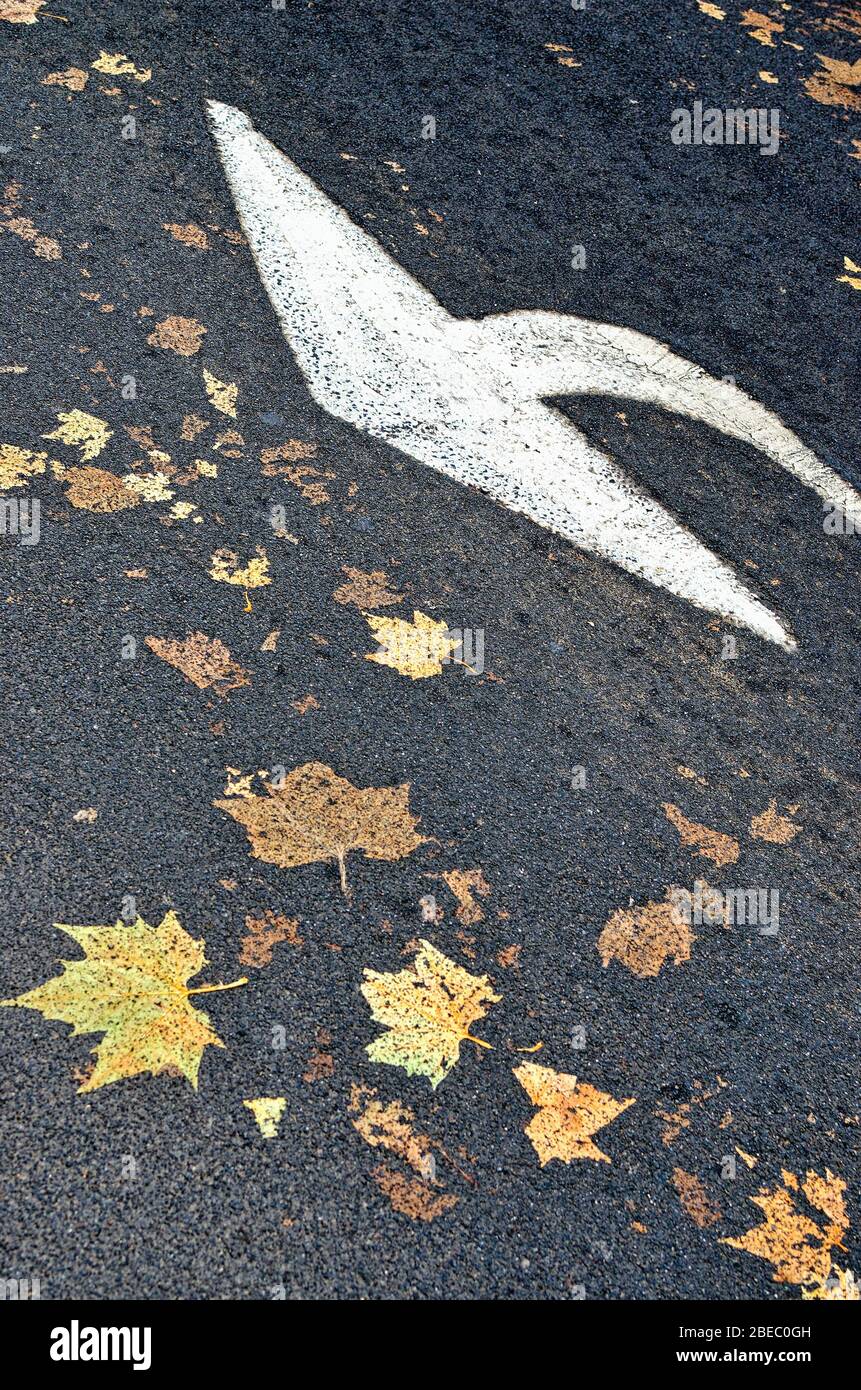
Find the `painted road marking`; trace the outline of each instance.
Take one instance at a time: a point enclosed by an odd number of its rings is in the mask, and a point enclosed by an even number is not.
[[[694,418],[758,448],[861,526],[861,496],[824,464],[772,413],[728,382],[717,380],[645,334],[568,315],[529,311],[465,321],[452,316],[235,108],[208,101],[210,123],[239,215],[265,287],[314,400],[331,414],[465,484],[474,486],[585,549],[697,605],[735,621],[787,649],[797,645],[784,624],[743,585],[735,573],[655,500],[629,480],[609,456],[593,447],[568,419],[543,401],[545,397],[595,393],[648,402]]]

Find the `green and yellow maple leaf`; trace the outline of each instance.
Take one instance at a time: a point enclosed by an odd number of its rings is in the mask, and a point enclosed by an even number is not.
[[[458,1061],[461,1042],[467,1039],[486,1049],[491,1045],[470,1035],[469,1025],[487,1014],[487,1005],[500,1001],[501,997],[493,992],[487,976],[474,976],[449,959],[428,942],[422,940],[412,968],[394,973],[380,973],[365,968],[366,982],[360,990],[370,1006],[373,1019],[389,1029],[365,1049],[373,1061],[403,1067],[408,1075],[426,1075],[435,1089]]]
[[[223,1047],[207,1016],[191,1005],[189,995],[231,988],[247,982],[244,978],[229,985],[210,985],[188,990],[186,982],[205,966],[205,941],[192,939],[171,910],[155,929],[139,917],[132,925],[74,927],[55,924],[85,951],[84,960],[62,961],[65,973],[14,999],[0,1001],[0,1006],[36,1009],[45,1017],[71,1024],[75,1035],[100,1032],[106,1035],[94,1050],[98,1064],[78,1092],[89,1092],[114,1081],[148,1072],[154,1075],[172,1069],[184,1074],[196,1089],[203,1050],[208,1045]]]

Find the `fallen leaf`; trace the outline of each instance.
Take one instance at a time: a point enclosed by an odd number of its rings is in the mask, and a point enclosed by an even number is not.
[[[376,1089],[353,1085],[349,1109],[354,1127],[370,1147],[382,1147],[405,1161],[420,1175],[427,1177],[432,1173],[434,1141],[414,1129],[415,1113],[396,1099],[384,1105],[378,1100]]]
[[[107,75],[116,76],[128,75],[140,83],[144,83],[150,80],[152,76],[151,69],[140,69],[123,53],[116,53],[110,54],[101,49],[98,59],[90,65],[93,69]]]
[[[749,9],[742,12],[739,23],[748,31],[749,36],[765,46],[775,47],[774,35],[783,32],[785,27],[783,23],[763,13]]]
[[[861,109],[861,92],[856,90],[861,84],[861,59],[851,63],[831,58],[825,55],[817,54],[817,58],[823,69],[805,80],[803,84],[806,91],[811,98],[821,104],[828,106],[837,106],[857,111]]]
[[[831,1248],[840,1245],[849,1225],[843,1198],[846,1184],[826,1169],[825,1179],[809,1170],[801,1189],[811,1206],[829,1219],[826,1225],[818,1224],[797,1208],[799,1180],[792,1172],[783,1171],[783,1186],[770,1190],[764,1188],[750,1200],[762,1210],[766,1220],[741,1236],[726,1238],[721,1242],[766,1260],[774,1266],[773,1282],[820,1285],[829,1277],[831,1269]]]
[[[448,663],[452,654],[459,644],[451,635],[447,626],[416,610],[413,615],[413,624],[398,618],[379,617],[367,612],[363,614],[374,636],[381,643],[381,649],[365,656],[367,660],[392,668],[414,680],[441,674],[444,663]]]
[[[53,86],[60,86],[70,91],[79,92],[85,88],[88,80],[88,73],[84,70],[75,67],[71,67],[65,70],[51,73],[42,79],[42,85]]]
[[[201,632],[193,632],[183,640],[160,639],[154,636],[147,636],[144,643],[162,660],[179,670],[191,682],[200,689],[213,688],[219,696],[226,697],[231,691],[250,684],[250,673],[233,661],[227,647],[217,638],[210,638]]]
[[[690,1127],[693,1108],[702,1105],[719,1094],[728,1084],[722,1077],[716,1076],[717,1089],[707,1089],[701,1080],[693,1080],[691,1100],[681,1104],[675,1112],[655,1111],[656,1116],[666,1122],[662,1135],[662,1143],[668,1147],[672,1145],[683,1130]]]
[[[158,323],[146,339],[149,344],[158,348],[171,351],[181,356],[190,357],[200,351],[206,328],[193,318],[172,315]]]
[[[802,1289],[801,1300],[861,1301],[861,1289],[855,1279],[853,1272],[849,1269],[842,1270],[837,1266],[832,1266],[831,1274],[821,1283],[810,1289]]]
[[[183,441],[189,442],[193,442],[198,435],[208,427],[209,422],[202,418],[193,414],[184,415],[180,436]]]
[[[555,1158],[567,1163],[575,1159],[585,1158],[607,1162],[611,1161],[592,1140],[592,1136],[636,1102],[633,1097],[620,1101],[586,1083],[578,1083],[575,1076],[530,1063],[514,1068],[514,1074],[538,1109],[525,1130],[538,1156],[542,1167]]]
[[[150,502],[169,501],[174,495],[174,490],[169,486],[170,480],[167,474],[160,470],[150,474],[137,474],[131,473],[123,476],[122,482],[127,491],[135,495],[139,500]]]
[[[379,973],[366,968],[361,992],[370,1006],[373,1019],[389,1029],[365,1049],[372,1061],[404,1068],[408,1075],[427,1075],[434,1090],[458,1061],[461,1041],[469,1040],[484,1048],[491,1045],[469,1033],[470,1024],[486,1015],[488,1005],[502,999],[492,991],[488,976],[473,976],[423,939],[412,966],[397,973]]]
[[[72,1024],[74,1034],[100,1032],[106,1035],[94,1050],[98,1064],[79,1092],[89,1092],[115,1081],[147,1072],[154,1074],[177,1069],[197,1088],[199,1067],[205,1046],[225,1046],[212,1029],[207,1015],[194,1008],[189,1001],[190,995],[237,987],[245,981],[187,989],[187,981],[206,965],[204,941],[191,938],[171,910],[156,929],[139,917],[132,925],[74,927],[55,923],[85,951],[84,960],[63,961],[64,973],[18,998],[0,1001],[1,1006],[37,1009],[44,1017]]]
[[[750,834],[752,838],[776,844],[785,844],[791,841],[798,834],[801,827],[789,818],[777,813],[776,801],[772,800],[767,809],[752,819],[750,823]]]
[[[291,702],[292,707],[300,714],[304,715],[315,709],[319,709],[319,703],[316,698],[312,693],[308,693],[305,697]]]
[[[267,910],[261,918],[246,916],[245,923],[247,934],[242,940],[239,958],[241,964],[257,968],[262,968],[271,962],[275,945],[285,942],[300,949],[305,940],[299,935],[299,919],[289,918]]]
[[[326,1049],[331,1042],[331,1036],[326,1029],[317,1029],[317,1047],[308,1059],[307,1068],[303,1075],[303,1080],[307,1083],[314,1083],[334,1074],[334,1057]]]
[[[289,439],[280,445],[264,449],[260,453],[262,472],[268,476],[274,476],[283,471],[272,466],[280,461],[292,463],[316,456],[318,445],[294,439]]]
[[[278,639],[280,635],[280,629],[274,629],[269,634],[261,645],[260,650],[273,653],[276,649]]]
[[[243,1105],[251,1111],[262,1135],[268,1139],[275,1138],[286,1106],[286,1097],[262,1097],[260,1098],[244,1100]]]
[[[409,782],[396,787],[359,789],[320,762],[310,762],[291,771],[277,788],[267,784],[267,795],[217,800],[213,803],[243,825],[251,843],[251,856],[286,869],[316,862],[335,862],[339,866],[342,890],[347,893],[345,861],[348,854],[361,849],[367,858],[394,861],[412,853],[425,839],[416,833],[417,820],[409,811]]]
[[[245,565],[241,564],[236,554],[228,550],[219,550],[212,555],[212,567],[209,572],[211,578],[217,581],[227,583],[247,590],[268,585],[272,582],[269,574],[268,559],[264,550],[258,546],[256,558],[251,558]]]
[[[708,0],[697,0],[698,7],[702,13],[719,20],[723,20],[726,16],[726,12]]]
[[[852,287],[861,291],[861,267],[852,260],[848,256],[844,256],[843,264],[845,271],[854,273],[846,274],[837,277],[837,283],[847,283]]]
[[[19,488],[25,485],[28,478],[44,474],[48,461],[48,454],[25,450],[9,444],[0,445],[0,491]]]
[[[739,858],[740,848],[738,841],[723,833],[686,819],[680,809],[673,804],[665,803],[662,808],[667,818],[678,831],[682,844],[687,847],[696,848],[700,857],[707,857],[720,867],[736,862]]]
[[[499,951],[496,958],[499,965],[503,968],[519,968],[519,961],[522,948],[521,944],[512,944]]]
[[[76,409],[66,412],[60,412],[57,416],[59,423],[55,431],[42,435],[45,439],[59,441],[79,449],[81,462],[87,462],[97,457],[105,447],[113,432],[103,419]]]
[[[140,504],[142,498],[124,485],[124,480],[101,468],[89,466],[76,466],[63,469],[62,480],[67,488],[65,496],[74,507],[96,513],[110,513],[132,508]]]
[[[388,1198],[394,1210],[413,1219],[428,1222],[456,1206],[459,1201],[458,1195],[436,1192],[433,1187],[417,1178],[412,1178],[381,1164],[373,1173],[374,1180]]]
[[[456,917],[465,925],[473,925],[483,920],[486,915],[473,896],[476,892],[486,898],[490,893],[491,889],[480,867],[469,870],[450,870],[440,875],[460,904],[455,910]]]
[[[629,909],[620,909],[611,914],[596,942],[605,969],[614,957],[640,978],[655,977],[669,957],[677,965],[689,960],[691,943],[695,940],[690,927],[672,899],[674,890],[667,889],[665,902],[652,901]]]
[[[72,818],[75,822],[91,824],[95,822],[98,816],[98,810],[94,808],[82,808],[74,813]]]
[[[205,391],[213,407],[220,412],[232,418],[236,419],[236,404],[238,392],[238,387],[236,383],[223,383],[204,367],[203,376]]]
[[[38,13],[43,7],[47,0],[0,0],[0,19],[10,23],[21,24],[33,24],[37,22]]]
[[[699,1228],[705,1229],[722,1219],[722,1212],[711,1201],[702,1182],[696,1175],[688,1173],[677,1166],[673,1171],[673,1182],[684,1210]]]
[[[209,245],[208,238],[204,229],[194,223],[186,224],[162,224],[163,228],[177,241],[190,247],[201,250],[207,250]]]
[[[403,597],[388,587],[390,582],[384,571],[379,570],[368,573],[348,566],[341,566],[342,571],[348,578],[348,582],[342,583],[332,594],[334,601],[342,605],[353,604],[364,610],[375,609],[403,602]]]

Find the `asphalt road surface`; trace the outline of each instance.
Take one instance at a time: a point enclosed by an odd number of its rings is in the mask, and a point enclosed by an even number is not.
[[[319,409],[286,344],[246,243],[204,115],[207,98],[236,106],[456,317],[538,308],[645,332],[767,406],[845,480],[860,485],[858,407],[858,18],[847,5],[768,5],[752,21],[740,5],[502,2],[152,4],[0,1],[3,288],[0,443],[24,452],[30,473],[4,495],[41,501],[39,544],[1,537],[3,783],[0,870],[3,999],[34,989],[83,953],[52,924],[114,924],[131,899],[152,926],[172,908],[210,961],[194,984],[249,980],[202,1003],[224,1047],[204,1049],[197,1091],[180,1074],[138,1075],[82,1093],[99,1039],[25,1009],[0,1010],[0,1278],[39,1280],[42,1298],[799,1299],[799,1246],[820,1251],[820,1285],[858,1267],[859,538],[825,531],[822,501],[751,446],[652,406],[598,395],[556,402],[586,435],[738,572],[799,640],[788,652],[590,554]],[[229,775],[321,762],[359,788],[408,785],[424,844],[394,861],[348,855],[349,900],[333,862],[282,868],[252,856],[243,827],[217,807]],[[423,937],[502,996],[472,1028],[493,1050],[469,1044],[439,1087],[366,1055],[381,1030],[360,991],[364,970],[404,971]],[[688,949],[647,974],[596,944],[616,912],[660,936],[666,890],[700,879],[717,889],[779,892],[778,932],[735,920],[695,924]],[[541,1065],[631,1105],[594,1134],[605,1157],[540,1158],[525,1130],[537,1112],[512,1068]],[[409,622],[413,613],[484,634],[484,673],[453,665],[422,679],[364,659],[377,648],[362,609]],[[671,112],[694,103],[780,110],[780,149],[672,143]],[[248,680],[227,693],[194,684],[145,643],[198,632],[223,643]],[[211,578],[215,551],[253,559],[262,547],[272,583],[248,589]],[[724,1242],[763,1223],[762,1190],[790,1205],[768,1257]],[[243,941],[267,912],[297,923],[266,964],[242,963]],[[384,574],[399,604],[336,602],[347,570]],[[362,1128],[371,1101],[406,1106],[415,1143]],[[244,1100],[284,1098],[276,1137],[265,1138]],[[475,908],[461,906],[442,874],[473,872]],[[73,411],[103,422],[110,435],[75,443]],[[204,371],[232,392],[208,397]]]

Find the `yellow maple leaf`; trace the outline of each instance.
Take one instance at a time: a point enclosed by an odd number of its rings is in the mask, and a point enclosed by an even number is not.
[[[725,1238],[722,1242],[768,1261],[774,1266],[773,1282],[821,1286],[831,1273],[831,1249],[835,1246],[842,1248],[841,1241],[849,1225],[843,1195],[847,1184],[827,1170],[825,1178],[809,1170],[801,1189],[811,1206],[829,1219],[824,1227],[797,1208],[799,1180],[791,1171],[782,1173],[784,1185],[771,1190],[764,1188],[749,1200],[763,1211],[766,1220],[740,1237]]]
[[[243,1105],[251,1111],[260,1131],[265,1138],[270,1139],[277,1137],[278,1128],[286,1106],[286,1097],[263,1097],[244,1100]]]
[[[134,63],[123,53],[109,53],[100,49],[99,57],[91,65],[93,69],[107,75],[116,76],[130,76],[140,83],[144,83],[150,80],[152,76],[152,69],[138,69]]]
[[[28,478],[45,473],[49,455],[25,450],[9,444],[0,444],[0,491],[22,487]]]
[[[533,1064],[524,1064],[514,1070],[515,1076],[539,1110],[532,1118],[525,1130],[543,1166],[555,1157],[566,1164],[576,1157],[611,1162],[592,1140],[592,1136],[636,1102],[634,1098],[619,1100],[587,1083],[578,1083],[575,1076]]]
[[[65,972],[17,998],[0,1001],[0,1006],[36,1009],[45,1017],[71,1024],[75,1035],[98,1032],[106,1035],[94,1050],[98,1063],[78,1092],[89,1092],[111,1082],[148,1072],[154,1075],[174,1068],[184,1074],[196,1090],[203,1049],[208,1045],[225,1046],[212,1029],[208,1016],[193,1007],[188,996],[231,988],[248,982],[243,978],[228,985],[210,985],[188,990],[186,982],[206,965],[204,941],[191,938],[171,910],[156,929],[139,917],[132,925],[74,927],[55,924],[85,950],[85,959],[62,962]]]
[[[392,668],[414,680],[441,674],[444,664],[448,663],[459,642],[452,637],[446,624],[415,610],[412,624],[402,619],[374,615],[367,612],[363,614],[375,637],[380,643],[380,650],[366,655],[367,660]]]
[[[243,566],[234,552],[222,549],[212,554],[212,567],[209,572],[212,579],[247,589],[265,586],[271,584],[268,561],[265,551],[258,547],[257,556],[251,559]]]
[[[232,418],[236,418],[236,403],[238,392],[238,385],[234,383],[223,383],[205,368],[202,374],[206,393],[213,407],[222,413]]]
[[[293,770],[276,785],[267,784],[266,796],[252,796],[249,792],[212,803],[245,827],[252,847],[252,856],[285,869],[315,862],[336,862],[339,867],[342,891],[348,895],[345,864],[347,853],[361,849],[367,858],[392,861],[405,857],[425,841],[416,831],[418,820],[409,812],[409,783],[387,788],[357,788],[326,765],[312,761]]]
[[[861,266],[858,265],[847,256],[844,256],[844,270],[848,272],[854,272],[851,274],[845,274],[837,277],[837,283],[847,283],[855,289],[861,290]]]
[[[49,440],[56,440],[79,449],[81,461],[87,462],[97,457],[102,451],[113,434],[106,421],[80,410],[74,410],[57,413],[58,425],[54,432],[46,433],[42,437]]]
[[[404,1068],[408,1075],[426,1075],[435,1089],[458,1061],[461,1041],[469,1040],[484,1048],[491,1045],[469,1033],[470,1024],[486,1015],[488,1005],[502,999],[492,990],[488,976],[475,977],[441,953],[429,942],[422,940],[412,968],[393,973],[379,973],[366,968],[361,992],[369,1004],[373,1019],[389,1029],[365,1049],[373,1061]]]

